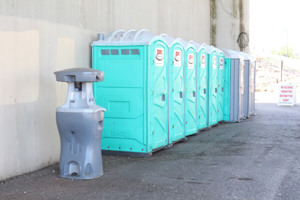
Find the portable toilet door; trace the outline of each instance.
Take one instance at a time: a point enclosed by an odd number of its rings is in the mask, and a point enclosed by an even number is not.
[[[249,88],[249,84],[250,66],[250,58],[247,53],[241,52],[240,52],[241,54],[244,58],[244,94],[243,105],[244,119],[250,117],[249,112],[249,93],[250,93]]]
[[[241,52],[237,52],[239,55],[240,59],[240,63],[239,78],[239,86],[240,90],[239,95],[240,93],[239,101],[240,99],[239,110],[239,120],[241,120],[245,119],[244,104],[245,104],[244,99],[245,94],[244,77],[244,70],[245,66],[244,57],[239,53]]]
[[[197,66],[196,70],[197,90],[197,96],[196,94],[197,100],[197,125],[198,131],[200,131],[208,127],[208,97],[207,93],[208,83],[208,72],[207,74],[208,66],[208,55],[207,50],[205,45],[201,45],[193,41],[189,42],[192,43],[195,47],[197,54],[197,62],[196,66]]]
[[[94,95],[97,104],[105,106],[107,109],[102,137],[102,150],[106,153],[124,155],[149,156],[155,151],[166,146],[168,138],[167,99],[167,89],[168,91],[167,74],[168,48],[163,39],[145,30],[137,31],[131,30],[129,31],[117,31],[111,34],[101,36],[100,40],[93,42],[92,46],[93,52],[93,68],[104,71],[105,75],[105,81],[94,84]]]
[[[185,90],[184,94],[185,110],[184,114],[185,118],[185,135],[188,136],[197,133],[197,109],[196,94],[197,90],[196,85],[196,53],[195,49],[193,45],[181,39],[179,39],[182,43],[185,49],[185,55],[184,74]]]
[[[255,81],[256,63],[255,58],[254,58],[251,56],[249,56],[250,58],[249,80],[249,114],[250,116],[254,116],[255,114]]]
[[[225,59],[224,54],[221,50],[217,49],[218,57],[218,92],[218,122],[223,121],[224,115],[224,80],[224,65]]]
[[[169,102],[169,128],[168,126],[169,133],[169,137],[168,144],[170,145],[180,141],[185,138],[184,127],[184,101],[183,97],[184,89],[184,79],[183,75],[184,67],[184,48],[182,44],[179,40],[173,38],[165,34],[162,34],[161,37],[168,43],[169,47],[168,75],[169,87],[169,94],[168,98]]]
[[[218,124],[218,78],[218,55],[215,47],[210,46],[209,49],[209,66],[208,75],[209,73],[208,84],[209,88],[208,93],[208,100],[209,104],[208,109],[208,126],[213,126],[217,124]]]
[[[240,102],[241,104],[240,95],[239,79],[240,65],[240,58],[237,53],[231,50],[223,49],[222,50],[224,53],[225,58],[224,73],[224,121],[229,122],[239,122],[240,120],[239,114]]]

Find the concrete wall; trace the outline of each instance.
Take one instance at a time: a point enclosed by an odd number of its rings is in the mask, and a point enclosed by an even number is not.
[[[148,29],[155,33],[167,33],[172,36],[194,41],[209,43],[211,38],[210,1],[206,0],[64,0],[0,0],[0,95],[0,179],[3,179],[38,169],[58,161],[60,149],[60,142],[55,120],[55,108],[64,103],[67,91],[66,83],[56,83],[53,71],[73,67],[91,67],[91,50],[90,45],[92,41],[96,40],[98,32],[107,32],[119,29]],[[223,40],[228,44],[234,46],[233,38],[224,38],[219,42],[219,29],[217,25],[216,38],[217,43],[223,44]]]
[[[233,49],[248,52],[249,50],[249,45],[245,48],[240,47],[237,42],[240,33],[245,32],[241,36],[242,43],[246,42],[248,36],[249,40],[249,0],[211,0],[211,14],[210,12],[211,18],[211,43],[219,48]]]

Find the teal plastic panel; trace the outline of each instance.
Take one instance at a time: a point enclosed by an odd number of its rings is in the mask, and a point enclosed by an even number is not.
[[[225,59],[224,54],[225,53],[221,52],[220,53],[218,56],[218,122],[223,121],[224,115],[224,89],[225,91],[224,84],[224,71]]]
[[[149,57],[148,63],[149,67],[148,72],[148,121],[149,145],[149,152],[154,150],[166,146],[168,143],[168,107],[167,103],[168,93],[167,68],[168,56],[168,49],[167,45],[160,40],[157,40],[152,42],[150,46],[148,47],[149,51],[148,55]]]
[[[181,44],[176,42],[171,47],[169,51],[169,108],[169,144],[179,141],[185,137],[184,128],[184,102],[183,98],[184,88],[184,79],[183,75],[184,65],[184,49]]]
[[[186,49],[185,54],[185,70],[184,74],[185,82],[185,92],[184,96],[185,104],[185,134],[186,136],[191,135],[197,133],[197,118],[196,97],[196,53],[194,47],[190,47]]]
[[[144,153],[148,152],[147,143],[147,106],[147,54],[147,50],[146,46],[124,46],[120,47],[112,46],[107,46],[103,47],[93,46],[93,68],[98,69],[105,72],[105,80],[94,84],[94,93],[96,104],[104,106],[107,110],[105,118],[105,124],[103,129],[101,146],[103,150],[124,151]]]
[[[167,108],[168,94],[167,70],[168,54],[168,49],[164,42],[156,38],[148,45],[99,46],[93,46],[93,68],[104,71],[105,75],[104,82],[94,83],[94,93],[96,104],[104,106],[107,108],[102,136],[102,150],[136,153],[150,153],[167,145],[168,135],[168,112]]]
[[[214,125],[218,123],[218,79],[218,58],[217,53],[216,51],[212,51],[209,57],[209,91],[208,89],[209,95],[209,121],[208,125],[210,126]]]
[[[224,121],[230,121],[230,103],[231,101],[230,96],[231,92],[230,88],[231,84],[231,60],[230,58],[226,58],[225,60],[224,71],[224,105]]]
[[[204,129],[208,127],[208,73],[207,73],[209,61],[208,62],[209,57],[205,49],[202,49],[198,52],[197,57],[197,79],[199,91],[198,89],[197,94],[197,104],[198,126],[198,130],[200,130]]]

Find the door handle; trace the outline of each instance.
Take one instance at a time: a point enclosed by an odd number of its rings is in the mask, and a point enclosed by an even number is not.
[[[206,89],[204,89],[204,94],[206,94]]]
[[[183,98],[183,92],[179,92],[179,97],[182,98]]]
[[[164,93],[162,96],[162,101],[165,101],[166,99],[166,95]]]
[[[215,88],[215,93],[217,93],[217,88]]]
[[[193,97],[197,96],[196,95],[196,92],[194,90],[193,92]]]
[[[222,86],[222,92],[224,92],[224,88]]]

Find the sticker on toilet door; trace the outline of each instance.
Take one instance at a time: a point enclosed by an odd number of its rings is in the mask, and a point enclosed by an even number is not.
[[[213,60],[212,65],[213,69],[216,69],[217,64],[217,60],[216,56],[213,56]]]
[[[223,61],[224,63],[223,58],[220,58],[220,67],[218,68],[223,69]]]
[[[188,68],[194,68],[194,54],[188,54]]]
[[[205,61],[206,57],[205,54],[202,54],[201,57],[201,63],[200,64],[201,68],[205,68],[205,63],[206,65]]]
[[[155,51],[155,66],[164,66],[164,49],[162,48],[156,48]]]
[[[173,59],[174,63],[174,67],[180,67],[181,65],[181,50],[175,50],[174,53],[174,61]]]

